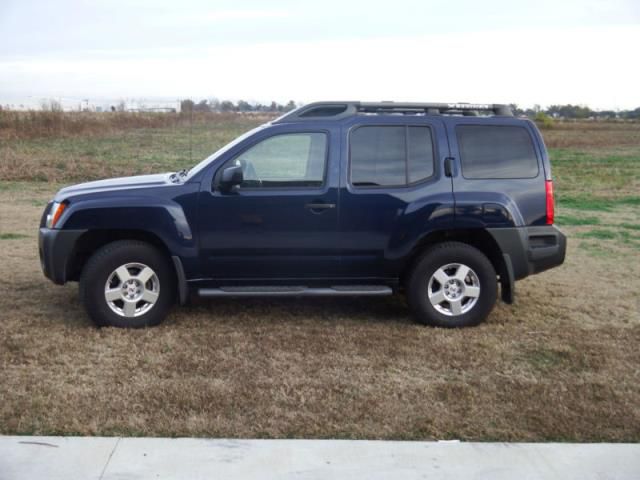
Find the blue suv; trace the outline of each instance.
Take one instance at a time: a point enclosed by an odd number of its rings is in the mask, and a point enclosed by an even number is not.
[[[563,263],[567,239],[553,224],[554,209],[550,162],[540,134],[532,121],[514,117],[508,106],[487,104],[323,102],[306,105],[239,137],[188,171],[97,181],[63,188],[47,206],[40,224],[39,249],[44,274],[57,284],[79,280],[81,298],[90,317],[100,326],[142,327],[160,324],[174,303],[184,304],[192,294],[203,297],[282,296],[377,296],[403,292],[417,322],[442,327],[459,327],[479,324],[491,313],[499,291],[503,301],[513,303],[515,281]]]

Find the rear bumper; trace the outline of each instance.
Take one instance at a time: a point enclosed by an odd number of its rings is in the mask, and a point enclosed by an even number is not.
[[[45,276],[57,284],[64,284],[67,280],[67,267],[71,258],[77,239],[87,230],[61,230],[44,228],[40,228],[39,235],[39,252],[41,267]]]
[[[507,256],[511,263],[515,281],[530,275],[535,274],[557,266],[564,262],[566,251],[566,236],[554,225],[507,228],[488,229],[502,251],[503,255]]]

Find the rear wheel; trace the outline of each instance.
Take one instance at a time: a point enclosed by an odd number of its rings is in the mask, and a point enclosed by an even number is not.
[[[495,269],[485,255],[473,246],[458,242],[447,242],[432,247],[418,260],[409,278],[407,289],[409,304],[417,320],[422,323],[435,326],[451,328],[477,325],[489,316],[497,297],[497,279]]]
[[[127,328],[139,328],[159,324],[165,317],[175,298],[175,281],[173,273],[166,257],[154,247],[143,242],[130,240],[112,242],[98,250],[88,261],[83,270],[80,282],[80,297],[89,315],[97,325]]]

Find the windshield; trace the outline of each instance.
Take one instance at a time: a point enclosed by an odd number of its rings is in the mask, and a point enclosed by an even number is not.
[[[204,159],[188,171],[187,176],[185,180],[188,180],[201,171],[208,165],[220,156],[241,142],[261,129],[265,128],[265,125],[262,125],[251,130],[241,135],[231,142],[227,144],[209,156]]]

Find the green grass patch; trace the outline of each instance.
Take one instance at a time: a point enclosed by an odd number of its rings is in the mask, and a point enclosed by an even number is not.
[[[582,238],[593,238],[600,239],[604,240],[615,239],[617,236],[616,232],[610,230],[597,229],[586,232],[583,232],[576,235]]]
[[[556,218],[558,225],[565,226],[597,225],[601,222],[598,217],[591,216],[587,217],[579,217],[571,215],[557,215]]]
[[[559,367],[561,367],[571,362],[571,354],[567,351],[555,350],[540,348],[528,352],[524,354],[524,360],[535,369],[541,371],[547,371]]]
[[[640,146],[629,148],[621,153],[608,148],[592,148],[586,151],[568,148],[555,148],[549,149],[553,178],[559,206],[563,207],[597,211],[607,211],[617,204],[640,205],[640,197],[634,195],[640,183]]]
[[[631,232],[623,230],[622,230],[618,232],[617,233],[620,240],[620,241],[626,245],[628,245],[636,247],[640,247],[640,237],[633,236]]]
[[[619,198],[603,198],[580,196],[574,196],[562,195],[564,196],[558,196],[557,204],[558,202],[559,207],[579,210],[610,211],[614,208],[620,206],[640,206],[640,196],[630,196]]]
[[[608,203],[604,202],[600,199],[590,198],[572,197],[561,195],[563,196],[557,195],[557,203],[559,207],[583,210],[606,211],[610,209]]]
[[[640,231],[640,226],[639,224],[635,224],[623,223],[619,226],[626,229]]]
[[[24,182],[6,181],[0,181],[0,192],[21,190]]]
[[[620,199],[615,201],[618,205],[639,206],[640,206],[640,196],[633,196],[629,197],[624,197]]]
[[[612,240],[621,245],[630,246],[636,248],[640,247],[640,237],[634,235],[635,232],[621,229],[616,231],[607,229],[594,229],[589,231],[577,233],[576,236],[585,239],[607,240]],[[582,247],[585,244],[581,244]]]
[[[0,233],[0,240],[13,240],[17,239],[28,238],[28,236],[26,235],[14,233]]]
[[[586,252],[589,256],[603,258],[608,258],[617,255],[609,249],[604,248],[601,244],[597,244],[583,241],[578,244],[578,247]]]

